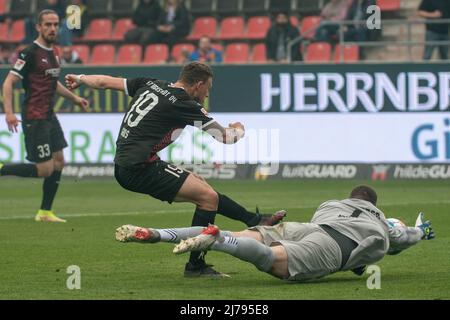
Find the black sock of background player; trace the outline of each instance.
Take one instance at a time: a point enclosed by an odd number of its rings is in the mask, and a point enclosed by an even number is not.
[[[208,211],[196,208],[196,210],[193,217],[191,226],[200,226],[207,227],[209,223],[210,224],[214,224],[216,213],[215,211]],[[199,261],[200,257],[203,253],[200,251],[192,251],[190,255],[189,261],[190,263],[195,265],[196,264],[203,263],[203,260]]]
[[[32,178],[30,177],[34,178],[38,177],[37,165],[33,164],[5,164],[0,170],[0,175],[3,176],[10,176],[8,175],[23,177]]]
[[[224,195],[218,193],[219,198],[218,207],[218,213],[232,219],[240,221],[244,223],[249,227],[256,226],[260,222],[261,218],[260,214],[253,213],[248,211],[243,207],[228,197]]]
[[[52,175],[44,180],[43,187],[43,197],[41,207],[42,210],[51,210],[52,205],[56,194],[58,189],[61,178],[61,171],[54,171]]]

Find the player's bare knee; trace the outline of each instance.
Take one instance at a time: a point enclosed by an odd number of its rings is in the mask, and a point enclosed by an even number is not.
[[[36,167],[37,165],[38,176],[44,178],[50,177],[53,174],[54,170],[54,162],[52,161],[48,161],[46,162],[37,164]]]
[[[205,190],[202,194],[198,205],[204,210],[213,211],[217,210],[218,202],[218,195],[216,191],[210,187],[206,189]]]
[[[59,159],[54,161],[54,170],[57,171],[62,171],[65,165],[65,163],[64,159]]]

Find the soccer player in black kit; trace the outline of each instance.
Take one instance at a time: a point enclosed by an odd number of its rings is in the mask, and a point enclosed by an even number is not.
[[[86,111],[88,107],[88,101],[75,95],[66,88],[58,80],[60,72],[60,64],[57,50],[54,46],[57,36],[59,21],[57,13],[51,10],[45,10],[39,13],[36,27],[39,33],[38,38],[28,47],[19,53],[19,58],[6,78],[3,85],[4,106],[7,126],[11,132],[16,132],[20,121],[13,113],[12,101],[14,84],[20,80],[25,90],[25,100],[22,106],[21,119],[25,140],[27,160],[34,163],[26,164],[0,164],[0,176],[6,176],[10,175],[23,177],[44,178],[43,189],[43,195],[41,207],[35,218],[36,221],[57,222],[65,222],[65,220],[58,218],[51,209],[59,185],[64,162],[63,150],[67,145],[61,126],[53,110],[55,93],[59,94],[81,107]]]
[[[272,215],[250,212],[226,196],[216,192],[203,178],[161,160],[156,154],[173,142],[184,127],[196,125],[213,136],[217,141],[228,144],[235,143],[244,136],[244,127],[240,122],[232,124],[226,129],[210,117],[202,105],[207,97],[212,86],[213,73],[208,65],[196,61],[184,66],[177,82],[173,83],[151,78],[124,79],[101,75],[66,75],[66,84],[69,89],[74,89],[83,84],[95,89],[111,89],[120,90],[132,97],[129,109],[125,115],[120,128],[115,159],[115,177],[120,185],[128,190],[149,195],[162,201],[173,202],[190,202],[197,205],[191,226],[206,226],[213,223],[216,213],[241,221],[248,226],[265,225],[274,225],[283,219],[285,212],[280,211]],[[205,262],[204,254],[194,251],[185,267],[185,276],[192,277],[199,276],[222,277],[226,275],[215,270]],[[135,236],[145,239],[157,238],[168,235],[143,234],[136,230],[124,230],[124,232],[136,232]]]

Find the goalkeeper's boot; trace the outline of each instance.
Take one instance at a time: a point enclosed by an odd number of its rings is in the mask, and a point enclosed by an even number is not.
[[[46,210],[41,210],[40,209],[35,217],[35,221],[40,222],[60,222],[65,223],[66,221],[66,220],[59,218],[52,212],[54,211]]]
[[[124,242],[132,242],[151,243],[155,243],[160,241],[160,234],[155,230],[150,228],[146,228],[129,225],[124,225],[116,229],[115,237],[117,241]]]
[[[206,228],[205,228],[201,234],[197,236],[183,240],[178,244],[177,244],[173,250],[173,253],[177,254],[181,254],[190,251],[203,251],[208,250],[213,243],[220,237],[220,231],[218,227],[214,225],[210,225]]]
[[[258,215],[262,216],[258,224],[260,226],[273,226],[281,222],[287,214],[285,210],[281,210],[276,212],[273,214],[263,214],[259,213],[259,209],[257,206],[256,211],[257,215]]]

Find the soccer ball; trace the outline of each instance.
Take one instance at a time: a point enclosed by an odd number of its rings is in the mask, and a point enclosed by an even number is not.
[[[386,218],[389,228],[391,229],[399,227],[406,227],[405,223],[398,219],[394,218],[388,218],[387,220]]]

